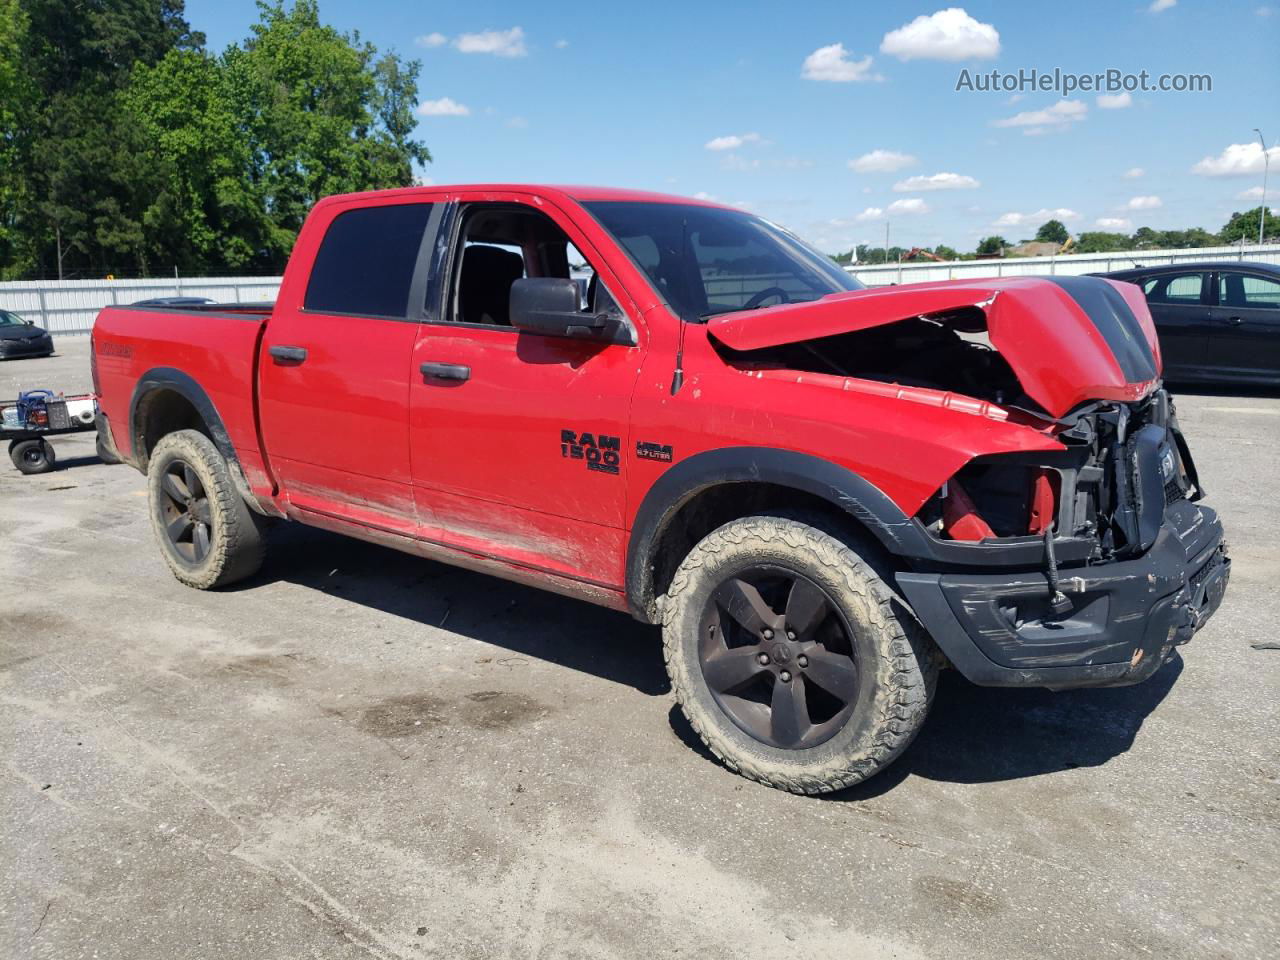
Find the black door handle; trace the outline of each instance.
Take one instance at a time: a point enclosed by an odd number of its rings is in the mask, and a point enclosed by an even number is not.
[[[284,345],[270,346],[268,351],[278,365],[293,365],[300,364],[307,359],[307,350],[301,347]]]
[[[1233,316],[1224,319],[1228,325],[1237,326],[1243,324],[1243,318],[1239,316]]]
[[[469,366],[458,364],[435,362],[429,362],[420,364],[420,370],[425,378],[460,381],[468,381],[472,372]]]

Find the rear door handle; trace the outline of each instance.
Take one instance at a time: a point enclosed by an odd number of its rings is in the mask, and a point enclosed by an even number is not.
[[[301,347],[285,345],[275,345],[270,347],[268,351],[278,365],[297,365],[305,361],[307,357],[307,350]]]
[[[436,362],[427,362],[420,365],[420,370],[426,379],[434,379],[460,381],[468,381],[472,371],[469,366],[459,364]]]
[[[1229,325],[1236,326],[1243,324],[1243,318],[1239,316],[1233,316],[1231,317],[1227,317],[1224,322]]]

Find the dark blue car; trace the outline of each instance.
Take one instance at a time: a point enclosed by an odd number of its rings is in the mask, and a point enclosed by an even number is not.
[[[1190,263],[1131,269],[1098,275],[1136,284],[1143,290],[1158,331],[1166,379],[1171,382],[1201,382],[1280,386],[1280,265],[1231,261]]]
[[[0,359],[50,356],[53,352],[53,343],[51,335],[45,330],[11,312],[0,309]]]

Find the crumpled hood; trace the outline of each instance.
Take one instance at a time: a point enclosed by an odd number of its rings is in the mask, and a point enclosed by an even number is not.
[[[833,294],[816,301],[722,315],[707,322],[710,336],[733,350],[748,351],[821,338],[881,326],[910,318],[936,316],[975,307],[985,314],[989,340],[1013,369],[1026,393],[1055,418],[1090,400],[1134,401],[1148,393],[1159,379],[1161,364],[1157,334],[1143,295],[1135,285],[1098,278],[1080,277],[1027,277],[914,284]]]

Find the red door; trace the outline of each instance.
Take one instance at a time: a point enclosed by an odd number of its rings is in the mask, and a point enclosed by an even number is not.
[[[423,238],[433,211],[432,203],[406,202],[403,197],[372,206],[365,197],[358,208],[335,204],[325,209],[316,232],[322,236],[305,289],[285,290],[267,327],[260,364],[260,417],[267,454],[285,500],[292,508],[323,513],[412,534],[417,528],[409,450],[408,413],[411,356],[418,331],[417,314],[410,318],[408,305]]]
[[[413,476],[424,535],[479,554],[613,588],[623,583],[629,409],[643,347],[521,333],[510,326],[506,308],[511,282],[522,276],[563,276],[580,264],[597,268],[600,280],[584,286],[595,300],[625,314],[639,343],[644,341],[634,306],[622,298],[620,286],[575,226],[556,209],[527,195],[487,195],[479,199],[462,195],[450,219],[451,253],[441,265],[436,301],[414,347],[410,393],[410,429]]]

